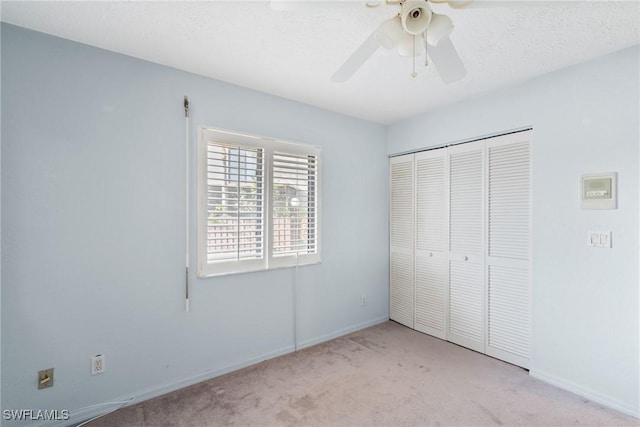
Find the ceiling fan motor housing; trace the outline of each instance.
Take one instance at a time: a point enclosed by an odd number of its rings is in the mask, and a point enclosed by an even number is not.
[[[426,0],[410,0],[412,1],[407,1],[402,5],[401,18],[403,28],[408,33],[412,35],[417,35],[425,32],[431,20],[432,14],[431,10]]]

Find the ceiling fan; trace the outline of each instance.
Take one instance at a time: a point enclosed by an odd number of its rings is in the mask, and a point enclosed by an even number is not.
[[[416,57],[424,55],[426,67],[429,57],[440,78],[447,84],[460,80],[468,73],[449,37],[454,27],[450,18],[446,15],[433,12],[430,5],[434,3],[445,3],[454,8],[460,8],[468,6],[473,0],[386,0],[386,4],[400,6],[400,11],[395,16],[381,23],[377,29],[364,41],[334,74],[330,79],[334,82],[347,82],[365,62],[381,47],[390,50],[395,49],[399,55],[413,58],[413,67],[412,78],[417,75],[415,64]],[[376,7],[384,3],[381,1],[366,1],[367,7]]]

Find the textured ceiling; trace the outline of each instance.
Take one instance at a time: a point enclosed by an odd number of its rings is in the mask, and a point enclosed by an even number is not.
[[[468,76],[461,81],[448,85],[442,83],[432,67],[420,67],[417,78],[411,78],[411,58],[405,58],[381,48],[347,83],[332,83],[329,78],[379,24],[397,13],[398,6],[386,5],[371,9],[358,2],[313,4],[284,11],[271,9],[269,1],[161,2],[57,2],[3,1],[1,12],[5,22],[103,48],[379,123],[390,124],[425,111],[640,43],[640,1],[616,1],[490,2],[478,0],[474,8],[454,10],[443,4],[432,5],[434,11],[448,14],[456,26],[451,38],[468,70]]]

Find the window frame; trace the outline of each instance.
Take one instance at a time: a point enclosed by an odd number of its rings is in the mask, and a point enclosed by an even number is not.
[[[322,203],[321,186],[322,169],[321,149],[316,146],[291,142],[201,126],[199,125],[197,147],[197,180],[196,184],[197,206],[197,276],[203,278],[242,273],[321,263],[321,209]],[[225,260],[209,262],[207,250],[208,236],[208,181],[207,176],[208,170],[207,159],[208,145],[210,141],[253,149],[260,148],[263,156],[262,221],[262,258],[256,259]],[[314,253],[297,253],[285,255],[274,255],[273,246],[273,166],[275,153],[281,153],[300,156],[315,156],[315,234],[316,244]]]

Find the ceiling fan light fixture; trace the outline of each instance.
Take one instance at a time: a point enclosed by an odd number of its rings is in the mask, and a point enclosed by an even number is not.
[[[365,6],[369,8],[374,8],[378,7],[382,4],[382,0],[367,0],[369,1],[365,1]]]
[[[394,4],[400,4],[400,12],[393,17],[382,22],[352,54],[347,59],[330,79],[335,82],[347,82],[380,47],[395,50],[400,56],[412,58],[413,68],[410,76],[417,77],[416,58],[424,55],[424,66],[432,65],[444,83],[452,83],[465,77],[467,73],[466,69],[461,59],[449,37],[454,27],[452,21],[448,16],[432,12],[429,2],[436,3],[447,3],[454,1],[458,4],[467,4],[474,0],[383,0],[387,5]],[[368,0],[373,6],[379,0]]]
[[[400,16],[395,16],[395,17],[385,21],[381,24],[376,32],[376,38],[381,46],[387,49],[392,49],[397,46],[400,41],[405,34],[401,23]]]
[[[453,30],[454,26],[450,18],[446,15],[442,14],[432,13],[432,17],[427,30],[427,42],[433,46],[437,46],[440,41],[445,37],[449,36]]]
[[[402,26],[406,32],[412,35],[417,35],[423,33],[429,25],[431,19],[432,13],[428,3],[426,0],[410,0],[405,2],[402,6],[401,15],[400,13]]]
[[[471,4],[474,0],[448,0],[446,1],[451,8],[458,9],[464,8]]]
[[[412,35],[405,33],[403,37],[398,44],[397,51],[400,56],[406,57],[419,56],[423,54],[425,50],[424,34]]]

